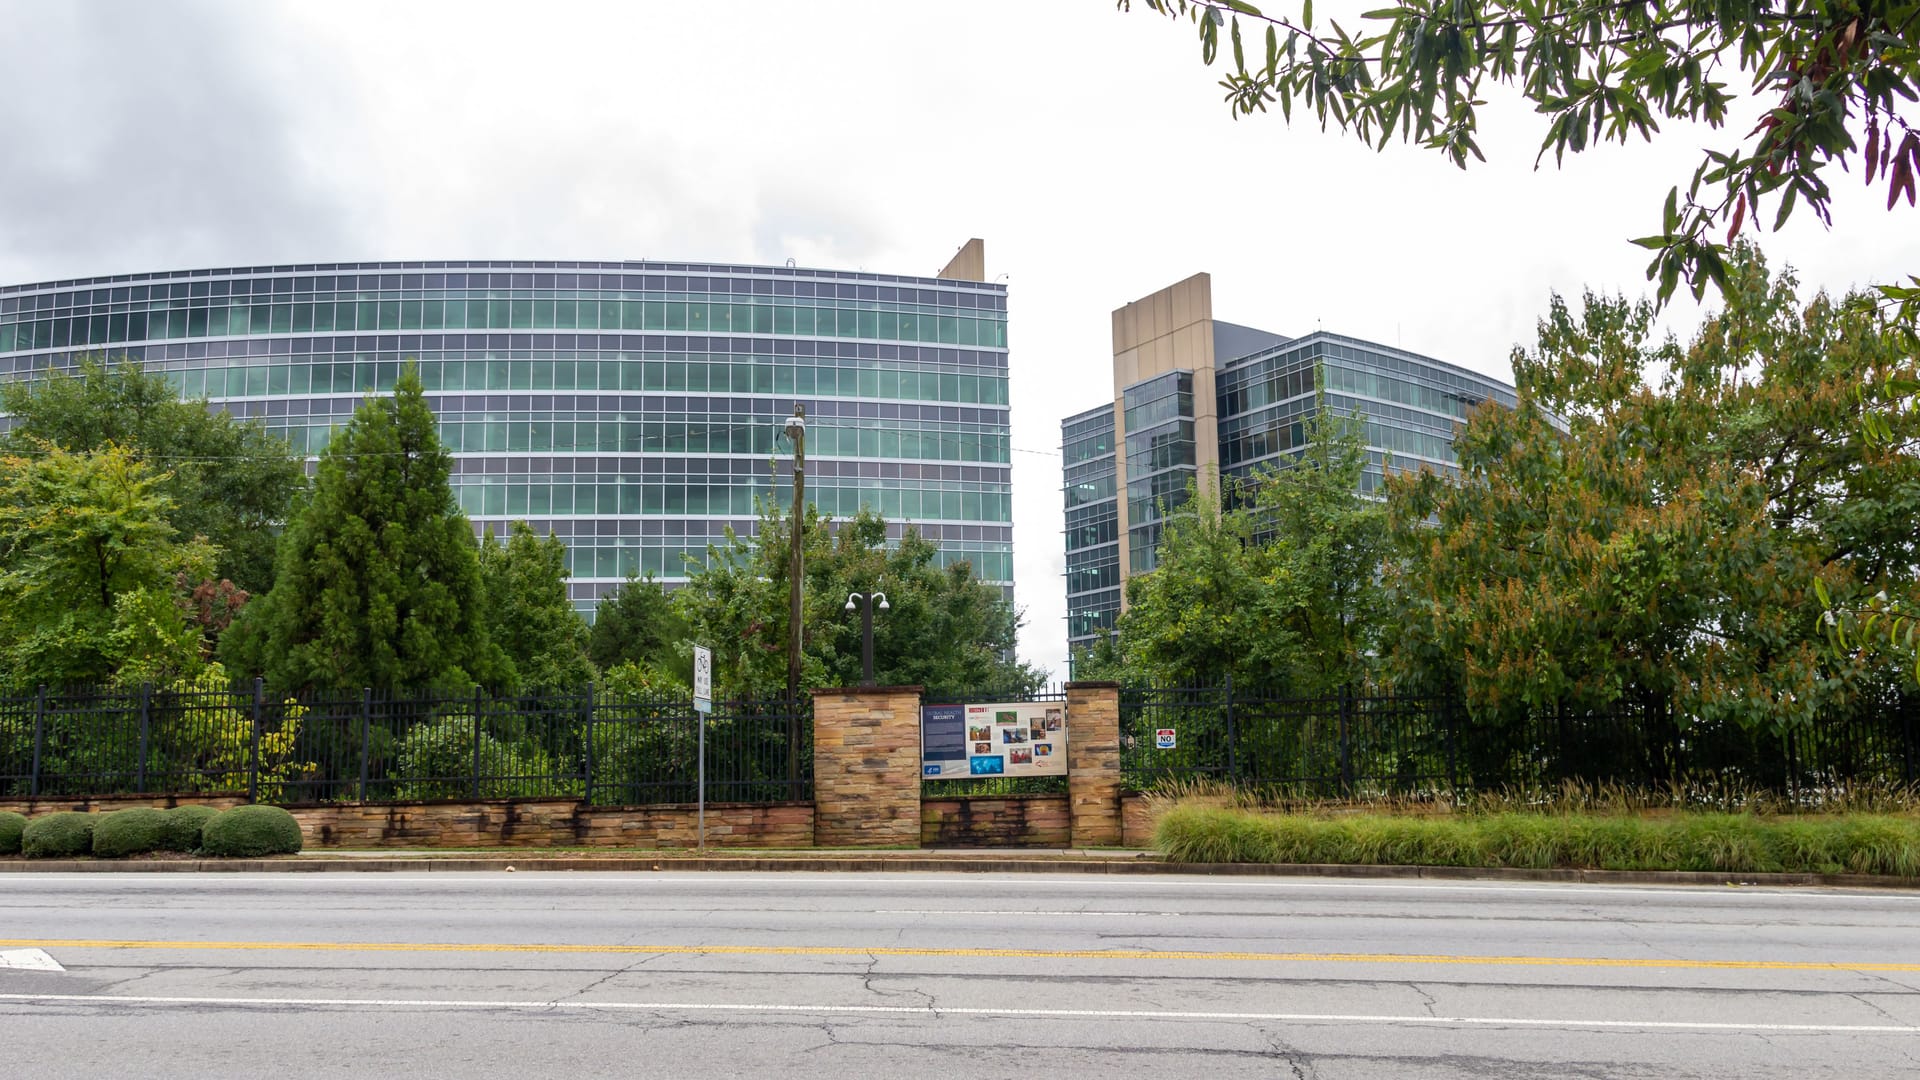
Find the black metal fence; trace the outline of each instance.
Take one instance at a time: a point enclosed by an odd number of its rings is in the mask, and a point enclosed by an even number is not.
[[[1920,700],[1902,694],[1871,698],[1788,731],[1678,715],[1659,704],[1622,703],[1600,711],[1564,707],[1474,712],[1456,698],[1348,695],[1323,698],[1282,698],[1236,690],[1229,685],[1199,688],[1124,688],[1120,696],[1123,777],[1136,790],[1167,781],[1213,779],[1306,797],[1419,796],[1442,792],[1554,787],[1568,781],[1642,789],[1684,785],[1696,789],[1791,792],[1845,784],[1913,784],[1920,761]]]
[[[0,797],[183,793],[243,794],[258,801],[293,803],[568,797],[604,805],[693,802],[697,793],[700,724],[690,700],[580,693],[498,697],[468,691],[392,693],[366,689],[276,699],[255,683],[227,689],[183,691],[163,688],[51,690],[0,695]],[[706,797],[713,802],[803,801],[812,798],[812,730],[810,701],[792,709],[778,701],[718,701],[706,723]]]

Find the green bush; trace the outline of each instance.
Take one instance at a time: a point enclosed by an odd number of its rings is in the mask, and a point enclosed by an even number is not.
[[[485,730],[478,732],[478,756],[483,777],[477,790],[472,778],[475,761],[475,734],[472,716],[456,713],[433,718],[413,726],[399,742],[395,772],[408,779],[396,785],[395,795],[401,800],[481,799],[579,795],[581,786],[578,780],[554,778],[559,770],[543,748],[499,739]]]
[[[28,819],[22,814],[4,810],[0,815],[0,855],[20,854],[22,846],[22,834]]]
[[[39,816],[32,819],[26,825],[22,835],[22,851],[28,858],[52,858],[69,857],[90,854],[97,817],[92,814],[68,811]]]
[[[197,851],[201,846],[203,829],[207,822],[221,812],[213,807],[196,804],[177,806],[165,812],[165,823],[161,850],[185,852]]]
[[[129,808],[100,815],[93,830],[92,853],[97,857],[114,858],[151,852],[161,848],[165,838],[166,814],[162,810],[150,808]]]
[[[1360,814],[1336,816],[1268,813],[1183,802],[1162,815],[1155,831],[1155,843],[1170,860],[1181,862],[1312,863],[1639,870],[1689,870],[1725,873],[1798,872],[1920,876],[1920,819],[1905,816],[1858,814],[1811,818],[1773,818],[1747,814],[1695,813],[1652,818],[1623,814],[1459,814],[1437,817]]]
[[[250,858],[278,854],[292,854],[301,851],[303,840],[301,830],[295,818],[283,808],[261,805],[244,805],[221,812],[206,823],[202,832],[201,852],[209,856]]]

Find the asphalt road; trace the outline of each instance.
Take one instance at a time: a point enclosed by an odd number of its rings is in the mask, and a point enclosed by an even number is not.
[[[12,874],[0,879],[0,1076],[15,1078],[536,1077],[1129,1077],[1885,1077],[1920,1074],[1920,894],[1890,892],[1060,875],[663,874]]]

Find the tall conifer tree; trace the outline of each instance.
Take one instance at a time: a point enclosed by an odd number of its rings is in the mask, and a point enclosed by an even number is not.
[[[275,586],[264,600],[248,607],[227,635],[228,656],[239,669],[263,673],[276,688],[371,686],[389,688],[498,683],[507,673],[500,651],[490,640],[476,539],[450,488],[451,458],[441,443],[416,370],[408,364],[390,397],[369,397],[322,454],[311,500],[300,511],[278,543]]]
[[[511,664],[516,688],[524,692],[581,690],[592,685],[594,670],[587,653],[588,625],[572,606],[567,593],[566,546],[552,533],[542,539],[525,521],[515,521],[506,544],[496,542],[490,529],[480,549],[480,567],[489,605],[489,628],[492,641],[499,646]]]

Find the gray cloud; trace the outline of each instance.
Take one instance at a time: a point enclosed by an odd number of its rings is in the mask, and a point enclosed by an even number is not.
[[[323,193],[310,177],[305,158],[319,149],[302,145],[290,86],[276,78],[271,59],[290,46],[244,8],[195,3],[114,3],[97,0],[52,4],[23,0],[0,0],[8,60],[0,69],[0,208],[0,281],[224,263],[312,259],[316,251],[338,251],[353,222],[343,206]]]

